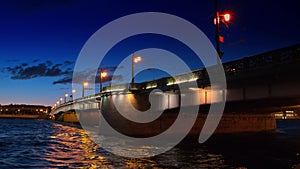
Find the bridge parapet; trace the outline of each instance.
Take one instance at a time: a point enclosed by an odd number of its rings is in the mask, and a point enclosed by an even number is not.
[[[223,64],[227,79],[228,87],[227,91],[211,91],[209,79],[207,72],[205,68],[194,71],[187,76],[187,74],[182,74],[141,83],[136,83],[136,87],[139,92],[149,92],[153,89],[159,89],[163,91],[178,95],[178,84],[183,83],[188,83],[195,80],[198,84],[199,88],[190,90],[195,93],[188,99],[194,104],[209,104],[213,102],[212,100],[213,92],[224,92],[228,101],[236,101],[277,98],[300,98],[300,91],[298,90],[299,82],[297,75],[300,71],[300,45],[298,44],[290,47],[280,49],[254,56],[241,59]],[[105,87],[101,93],[80,98],[73,101],[62,104],[55,109],[50,113],[55,114],[61,111],[64,111],[80,109],[98,109],[99,105],[99,98],[105,96],[123,93],[124,94],[130,94],[130,84],[120,84]]]

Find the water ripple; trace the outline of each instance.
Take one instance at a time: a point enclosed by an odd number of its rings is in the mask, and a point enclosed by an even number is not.
[[[39,120],[0,119],[0,168],[99,168],[236,168],[240,167],[259,168],[271,166],[274,168],[290,168],[296,166],[300,161],[300,122],[294,121],[285,128],[281,128],[282,132],[260,135],[258,134],[242,136],[229,136],[213,139],[206,144],[200,145],[196,142],[192,142],[189,140],[185,143],[179,145],[163,154],[151,158],[137,159],[132,159],[115,156],[95,144],[87,135],[85,131],[79,128],[65,124],[58,123],[51,121]],[[121,139],[120,141],[112,139],[112,145],[124,144]],[[155,152],[155,147],[140,147],[142,148],[153,149]],[[283,121],[278,124],[284,127]],[[265,161],[269,161],[269,165],[265,164]]]

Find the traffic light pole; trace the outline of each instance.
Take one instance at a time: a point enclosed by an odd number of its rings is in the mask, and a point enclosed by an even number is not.
[[[216,45],[217,54],[218,54],[220,61],[222,57],[222,53],[220,49],[220,19],[218,5],[218,0],[216,0],[215,3],[215,17],[216,29],[216,33],[215,37]],[[218,61],[219,63],[219,60]]]

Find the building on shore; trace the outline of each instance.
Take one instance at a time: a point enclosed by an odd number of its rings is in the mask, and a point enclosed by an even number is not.
[[[34,105],[16,104],[11,104],[9,105],[0,105],[0,114],[5,114],[22,115],[38,115],[49,114],[51,110],[51,107],[44,106],[40,105]]]
[[[277,112],[275,114],[275,118],[279,120],[282,119],[300,119],[300,110],[295,111],[293,110],[289,110],[285,111]]]

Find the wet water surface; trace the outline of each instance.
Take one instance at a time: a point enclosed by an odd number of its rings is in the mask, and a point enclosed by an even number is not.
[[[0,119],[0,168],[237,168],[241,167],[250,168],[295,168],[296,164],[300,163],[300,121],[296,120],[277,121],[278,132],[272,133],[255,133],[222,135],[214,136],[208,140],[205,144],[198,144],[195,138],[187,138],[180,144],[166,153],[150,158],[136,159],[125,158],[113,155],[95,144],[88,136],[85,131],[77,127],[71,125],[44,120]]]

